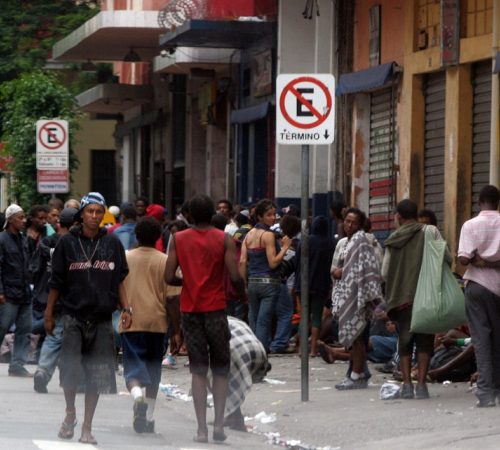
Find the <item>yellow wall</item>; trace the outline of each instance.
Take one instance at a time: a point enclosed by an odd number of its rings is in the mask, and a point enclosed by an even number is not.
[[[89,192],[91,180],[91,150],[107,150],[116,149],[115,142],[113,135],[115,129],[116,121],[112,120],[92,120],[88,115],[81,122],[81,127],[77,135],[77,143],[75,151],[80,163],[79,167],[73,175],[73,181],[71,185],[71,194],[78,199]]]
[[[470,80],[471,63],[492,58],[492,34],[480,34],[476,28],[472,34],[470,23],[474,14],[476,24],[485,17],[482,11],[462,10],[462,24],[469,20],[468,33],[462,27],[462,36],[473,36],[460,38],[460,66],[446,68],[446,76],[445,181],[445,221],[443,225],[446,237],[452,253],[456,252],[460,229],[463,222],[469,218],[469,208],[463,205],[470,205],[471,180],[472,112],[472,86]],[[398,201],[408,196],[423,206],[423,186],[424,120],[423,75],[441,69],[439,45],[416,52],[419,29],[435,26],[429,22],[435,19],[435,14],[425,15],[421,12],[436,3],[432,0],[419,0],[419,2],[405,1],[405,15],[404,68],[403,85],[400,99],[401,103],[398,115],[400,158],[400,168],[398,188]],[[471,0],[464,3],[482,8],[482,2]],[[484,8],[490,8],[490,2],[485,1]],[[428,22],[424,24],[424,16]]]

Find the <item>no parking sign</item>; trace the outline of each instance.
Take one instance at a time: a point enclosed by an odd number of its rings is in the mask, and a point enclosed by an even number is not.
[[[36,149],[37,169],[47,169],[51,170],[56,169],[68,169],[68,136],[68,122],[65,120],[39,120],[36,124],[36,141],[37,145]]]
[[[277,77],[276,137],[278,143],[295,145],[299,144],[331,144],[334,140],[334,129],[335,125],[334,112],[335,77],[330,74],[282,74]]]

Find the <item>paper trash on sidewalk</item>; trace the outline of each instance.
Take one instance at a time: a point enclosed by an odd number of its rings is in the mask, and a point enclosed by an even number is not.
[[[161,392],[162,392],[169,398],[173,398],[188,402],[192,401],[192,397],[186,394],[182,391],[180,389],[179,390],[177,385],[167,384],[162,384],[160,383],[159,387]]]
[[[272,413],[268,414],[267,415],[265,411],[260,412],[254,416],[254,419],[258,421],[263,424],[276,422],[277,417],[276,419],[276,413]]]
[[[273,379],[266,377],[262,380],[270,384],[279,385],[283,385],[287,383],[284,381]]]

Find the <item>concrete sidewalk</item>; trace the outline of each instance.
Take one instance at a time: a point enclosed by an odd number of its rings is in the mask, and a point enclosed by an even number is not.
[[[499,449],[500,408],[475,409],[475,397],[466,383],[432,384],[429,388],[431,396],[429,400],[404,400],[383,401],[378,398],[380,386],[389,376],[376,373],[372,366],[373,377],[367,390],[337,392],[333,386],[342,379],[347,367],[344,363],[326,364],[319,358],[310,359],[310,401],[301,403],[300,382],[300,357],[287,355],[271,357],[273,369],[268,375],[270,381],[255,385],[242,408],[252,432],[244,433],[227,430],[228,437],[226,448],[251,449],[273,448],[265,443],[270,440],[296,448],[385,449]],[[99,449],[119,449],[157,448],[188,449],[213,448],[213,444],[196,444],[191,441],[196,428],[193,402],[160,393],[156,408],[156,435],[137,435],[131,428],[132,402],[125,389],[122,377],[118,377],[120,395],[102,396],[98,406],[94,426]],[[57,449],[82,448],[57,446],[57,431],[64,412],[64,399],[56,379],[49,384],[49,395],[37,394],[33,391],[31,379],[7,378],[7,365],[0,363],[0,397],[4,403],[0,432],[0,449]],[[163,370],[162,383],[176,385],[181,394],[189,394],[190,378],[188,367],[183,366],[187,358],[178,358],[177,368]],[[262,412],[271,423],[262,423],[254,417]],[[33,445],[35,439],[53,443],[48,446]],[[78,396],[79,419],[81,424],[82,396]],[[213,416],[213,409],[206,415],[210,421]],[[78,427],[75,436],[80,436]]]

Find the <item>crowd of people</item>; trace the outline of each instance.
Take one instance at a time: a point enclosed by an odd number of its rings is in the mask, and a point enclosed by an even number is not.
[[[116,392],[116,355],[122,354],[124,380],[133,400],[133,429],[139,433],[154,433],[154,412],[164,358],[171,365],[178,354],[187,353],[192,377],[192,394],[197,421],[196,442],[209,442],[206,414],[207,394],[210,389],[214,399],[213,442],[225,441],[224,426],[245,431],[241,406],[252,383],[261,380],[270,369],[268,354],[307,352],[310,357],[320,357],[330,364],[338,360],[350,361],[345,379],[334,387],[340,391],[368,388],[369,361],[381,364],[377,370],[393,373],[402,383],[402,399],[429,398],[428,381],[454,377],[462,380],[476,373],[478,407],[493,407],[500,396],[500,297],[500,190],[490,185],[481,189],[479,215],[463,224],[456,258],[446,249],[445,263],[462,265],[464,272],[467,323],[437,335],[412,332],[413,303],[419,282],[426,239],[443,240],[433,211],[420,210],[410,198],[398,202],[394,214],[396,229],[383,243],[378,241],[364,212],[341,201],[332,204],[330,217],[318,216],[308,221],[309,348],[301,348],[298,337],[301,308],[301,213],[294,204],[280,210],[270,199],[234,207],[227,198],[216,202],[201,194],[180,206],[171,220],[166,209],[143,198],[108,209],[102,194],[91,192],[78,201],[52,199],[48,205],[33,205],[27,214],[15,203],[6,208],[0,240],[0,344],[9,331],[15,332],[8,370],[9,376],[32,377],[35,391],[44,394],[57,366],[67,408],[57,436],[72,440],[77,422],[75,399],[77,392],[85,393],[85,406],[80,442],[96,444],[91,425],[100,394]],[[32,350],[38,365],[33,375],[25,368]],[[33,346],[33,336],[40,337]]]

